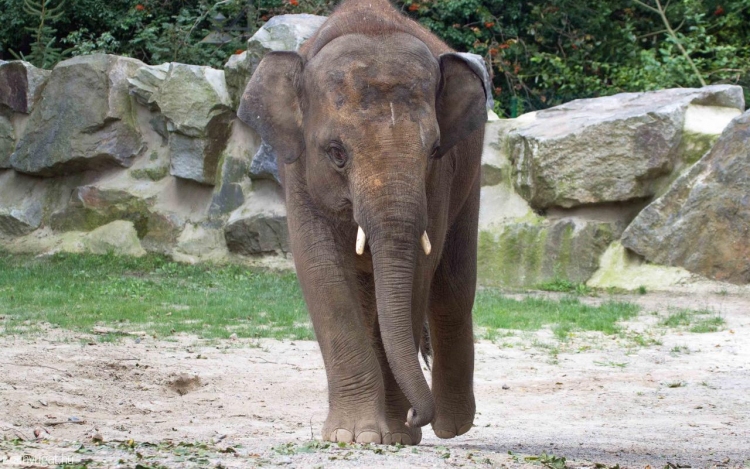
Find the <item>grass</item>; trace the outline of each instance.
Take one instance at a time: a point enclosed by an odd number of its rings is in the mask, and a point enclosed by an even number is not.
[[[574,330],[597,331],[607,334],[614,334],[620,331],[619,321],[634,317],[641,310],[637,305],[625,302],[607,301],[598,306],[593,306],[582,303],[578,298],[570,296],[557,300],[534,297],[526,297],[520,300],[505,297],[497,290],[488,288],[478,291],[475,303],[474,316],[476,325],[486,328],[492,335],[496,329],[509,329],[533,331],[548,325],[552,326],[555,336],[564,340]]]
[[[31,333],[43,323],[72,331],[91,332],[96,326],[114,329],[113,333],[100,337],[101,341],[119,340],[122,332],[144,331],[162,338],[178,333],[194,334],[205,339],[229,338],[234,332],[239,337],[261,337],[297,339],[315,339],[294,273],[281,273],[239,266],[191,265],[175,263],[163,256],[149,255],[139,259],[107,255],[103,256],[63,254],[40,258],[0,253],[0,334]],[[611,335],[619,331],[618,321],[633,317],[639,312],[638,306],[628,303],[608,301],[596,306],[584,305],[576,297],[568,296],[558,300],[530,297],[519,300],[508,298],[497,289],[482,289],[477,294],[474,313],[475,324],[486,331],[487,337],[495,339],[513,336],[512,330],[533,331],[550,325],[558,338],[565,339],[574,331],[598,331]]]
[[[718,314],[706,309],[696,310],[681,309],[674,310],[666,317],[660,321],[660,325],[675,328],[683,328],[694,333],[703,333],[716,332],[722,329],[725,324],[725,320]]]
[[[593,293],[593,290],[591,289],[583,283],[578,283],[567,280],[568,279],[555,278],[553,280],[536,285],[536,289],[544,291],[568,293],[576,295],[588,295]]]
[[[88,332],[95,326],[106,326],[125,331],[143,331],[162,337],[181,332],[193,333],[203,338],[227,338],[234,332],[239,337],[264,337],[302,339],[312,339],[313,335],[302,297],[293,274],[254,270],[239,266],[217,266],[177,264],[164,257],[151,255],[139,259],[113,256],[58,254],[44,259],[0,253],[0,327],[8,334],[25,332],[44,322],[60,328]],[[113,338],[104,336],[105,341]]]

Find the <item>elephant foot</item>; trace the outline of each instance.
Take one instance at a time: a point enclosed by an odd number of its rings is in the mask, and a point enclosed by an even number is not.
[[[391,419],[388,421],[389,435],[385,438],[384,443],[387,444],[416,445],[420,443],[422,438],[422,433],[421,428],[413,428],[407,427],[403,421]]]
[[[463,392],[454,392],[450,394],[441,391],[440,386],[435,393],[435,418],[432,422],[432,429],[437,437],[444,439],[454,438],[469,431],[474,424],[474,415],[476,412],[476,405],[474,399],[474,394],[471,388]]]
[[[348,443],[359,443],[363,444],[367,443],[378,444],[386,443],[390,436],[388,432],[387,425],[378,423],[376,419],[365,419],[347,418],[330,413],[323,428],[322,436],[324,440],[333,442]]]
[[[452,422],[435,421],[432,425],[433,430],[436,436],[442,439],[449,439],[467,433],[472,428],[473,424],[472,422],[461,424],[463,425],[457,425]]]
[[[442,439],[449,439],[466,433],[472,428],[475,412],[473,394],[470,399],[465,399],[461,401],[455,401],[451,404],[447,403],[437,406],[437,414],[432,423],[432,427],[435,435]],[[457,403],[463,401],[463,405]]]

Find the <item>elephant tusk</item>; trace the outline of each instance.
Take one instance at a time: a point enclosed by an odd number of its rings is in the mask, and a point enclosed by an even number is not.
[[[420,239],[421,245],[426,255],[429,255],[431,252],[431,244],[426,231],[425,231],[421,237]]]
[[[361,227],[362,226],[358,226],[358,230],[356,242],[356,253],[361,256],[364,252],[365,245],[366,241],[366,237],[365,233]]]

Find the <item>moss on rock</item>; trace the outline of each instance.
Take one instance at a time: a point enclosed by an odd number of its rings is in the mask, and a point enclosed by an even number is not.
[[[518,221],[479,232],[478,268],[478,276],[480,283],[487,285],[522,287],[529,287],[556,279],[563,279],[578,283],[586,281],[598,268],[599,256],[622,230],[613,223],[568,219],[532,223]]]

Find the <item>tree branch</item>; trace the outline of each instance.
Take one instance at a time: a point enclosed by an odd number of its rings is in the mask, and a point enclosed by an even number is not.
[[[667,32],[674,42],[684,57],[688,62],[694,73],[702,86],[706,86],[706,83],[692,59],[687,52],[671,26],[666,15],[666,8],[662,7],[660,0],[655,0],[657,7],[653,7],[639,0],[632,0],[637,4],[659,14],[665,27]],[[670,5],[668,0],[667,7]]]

